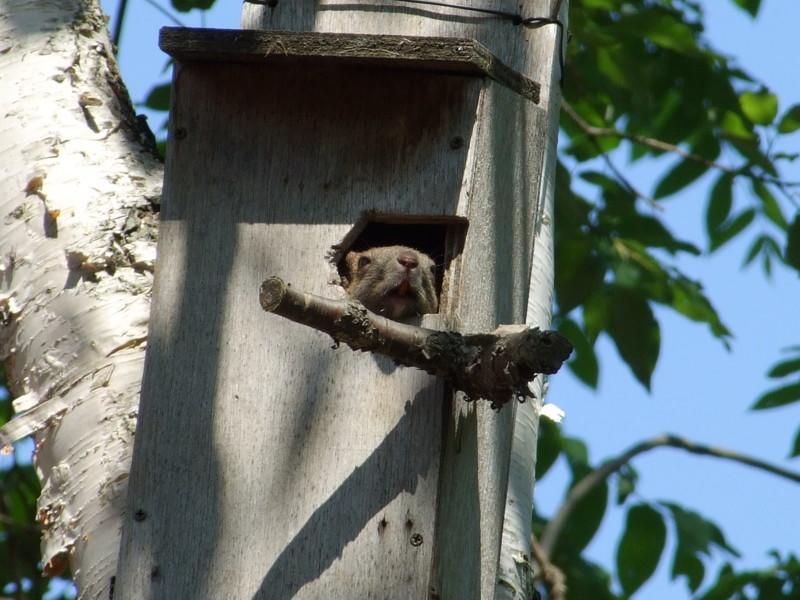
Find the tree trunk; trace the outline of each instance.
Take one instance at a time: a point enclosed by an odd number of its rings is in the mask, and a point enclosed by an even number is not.
[[[243,28],[308,31],[411,35],[474,38],[485,45],[504,62],[541,85],[540,103],[545,115],[540,132],[544,140],[543,163],[537,193],[535,240],[515,240],[520,244],[535,243],[526,323],[545,329],[549,327],[553,290],[553,198],[561,91],[559,82],[562,76],[560,61],[567,29],[568,0],[529,0],[522,2],[499,0],[460,4],[520,14],[525,17],[557,17],[563,24],[563,31],[552,25],[534,29],[510,28],[503,21],[453,8],[388,1],[378,1],[355,5],[349,0],[332,0],[319,7],[313,2],[280,2],[273,8],[245,2],[242,23]],[[538,414],[546,388],[541,376],[533,387],[539,401],[522,404],[516,412],[504,512],[501,496],[482,506],[482,518],[491,522],[499,508],[502,518],[502,542],[496,578],[490,558],[482,567],[482,597],[491,597],[491,589],[495,581],[497,598],[529,598],[533,574],[530,543],[536,444],[538,433]],[[489,533],[492,527],[488,521],[480,528]]]
[[[155,220],[160,199],[162,167],[142,133],[118,73],[104,19],[95,2],[78,0],[58,2],[5,0],[0,3],[0,70],[4,92],[0,96],[0,137],[3,141],[0,193],[0,353],[19,416],[0,432],[0,446],[36,432],[35,464],[43,484],[38,513],[45,527],[42,558],[48,572],[58,573],[69,559],[74,579],[85,598],[108,597],[110,578],[115,569],[141,378],[155,247]]]

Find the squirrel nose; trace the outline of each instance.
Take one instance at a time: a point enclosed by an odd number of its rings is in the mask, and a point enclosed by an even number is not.
[[[410,254],[402,254],[397,257],[397,262],[406,268],[406,269],[411,270],[418,266],[418,261],[416,257]]]

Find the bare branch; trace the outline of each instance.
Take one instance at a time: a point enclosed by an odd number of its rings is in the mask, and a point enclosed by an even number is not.
[[[541,569],[541,573],[538,575],[542,580],[548,592],[548,596],[549,600],[566,600],[567,596],[567,590],[566,579],[563,571],[550,561],[549,557],[535,537],[531,534],[531,540],[532,556]]]
[[[661,447],[671,447],[681,449],[694,454],[710,456],[733,461],[766,471],[798,483],[800,483],[800,473],[787,470],[756,458],[726,449],[699,444],[672,434],[663,434],[636,444],[616,458],[609,460],[586,476],[573,486],[556,514],[546,526],[541,537],[541,545],[546,555],[550,556],[567,520],[577,505],[588,493],[639,454]]]
[[[413,366],[449,380],[454,388],[465,393],[469,399],[483,398],[491,402],[493,408],[499,408],[515,397],[521,399],[532,396],[528,384],[538,374],[554,374],[571,354],[572,346],[566,338],[557,332],[530,329],[523,325],[499,327],[494,333],[466,335],[450,331],[436,331],[391,320],[373,313],[355,300],[344,301],[334,300],[295,291],[279,278],[273,277],[263,282],[260,292],[260,302],[264,310],[328,333],[338,342],[342,342],[354,349],[381,353],[406,366]]]

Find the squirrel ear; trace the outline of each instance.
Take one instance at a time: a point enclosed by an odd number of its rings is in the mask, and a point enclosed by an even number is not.
[[[347,269],[348,273],[354,272],[356,268],[359,255],[359,253],[354,251],[350,251],[345,255],[344,262]]]
[[[371,263],[371,258],[364,253],[362,253],[355,251],[350,251],[345,257],[346,272],[346,277],[349,282],[351,282],[358,271]]]

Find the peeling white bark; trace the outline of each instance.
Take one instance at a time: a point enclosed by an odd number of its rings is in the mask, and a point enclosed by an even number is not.
[[[0,445],[36,432],[35,463],[44,487],[39,503],[39,520],[46,525],[42,555],[49,571],[57,572],[68,559],[83,598],[108,597],[109,581],[115,569],[143,362],[154,251],[155,222],[162,176],[162,165],[142,144],[129,100],[119,78],[104,20],[95,1],[0,0],[0,165],[0,354],[21,415],[0,432]]]
[[[534,568],[531,555],[532,512],[539,419],[547,386],[544,376],[538,376],[530,386],[537,400],[525,403],[517,407],[509,470],[508,488],[498,571],[498,583],[495,596],[496,600],[526,600],[532,597]],[[547,141],[538,198],[539,225],[535,237],[526,320],[527,325],[549,330],[551,320],[554,279],[554,249],[553,244],[555,173],[557,160],[556,153],[561,94],[560,88],[559,43],[561,39],[556,28],[552,26],[539,35],[547,35],[552,45],[541,44],[543,48],[550,48],[550,52],[538,57],[537,64],[541,65],[542,103],[549,118]],[[564,0],[560,7],[559,18],[564,25],[564,35],[567,29],[568,0]]]

